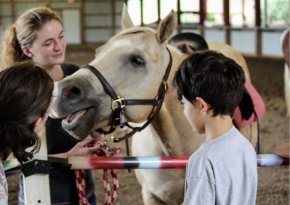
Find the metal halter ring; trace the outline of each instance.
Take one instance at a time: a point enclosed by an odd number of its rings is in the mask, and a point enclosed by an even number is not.
[[[123,109],[124,107],[125,109],[124,99],[118,96],[118,98],[112,101],[111,107],[113,111],[114,111],[119,108]]]

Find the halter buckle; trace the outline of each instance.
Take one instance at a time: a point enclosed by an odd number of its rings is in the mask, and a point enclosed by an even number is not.
[[[126,108],[125,107],[124,99],[118,96],[118,98],[112,101],[111,107],[113,111],[114,111],[119,108],[124,109],[122,108]]]

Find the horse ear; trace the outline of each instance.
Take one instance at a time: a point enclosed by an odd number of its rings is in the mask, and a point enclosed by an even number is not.
[[[168,40],[174,31],[177,25],[177,15],[175,11],[174,10],[170,10],[172,11],[163,19],[159,25],[157,33],[157,39],[161,44]]]
[[[134,27],[134,25],[129,14],[126,4],[124,2],[123,6],[122,17],[122,28],[123,30],[126,29],[133,27]]]

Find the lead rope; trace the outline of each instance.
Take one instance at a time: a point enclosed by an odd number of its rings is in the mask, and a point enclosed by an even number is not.
[[[108,169],[104,169],[103,172],[103,184],[105,191],[105,198],[106,200],[105,205],[111,205],[115,203],[118,197],[119,186],[119,182],[117,176],[117,174],[113,171],[115,170],[110,170],[110,173],[112,178],[113,186],[112,184],[113,190],[112,192],[111,187],[109,180],[109,176]],[[102,142],[98,141],[99,145],[100,143],[100,148],[98,152],[97,153],[98,156],[113,156],[120,152],[122,150],[118,147],[115,147],[111,148],[108,146],[106,142]]]
[[[79,205],[89,205],[86,195],[85,190],[86,186],[85,177],[85,171],[81,169],[79,170],[75,170],[76,180],[76,184],[78,192],[79,200]]]
[[[113,186],[113,191],[111,191],[111,186],[109,180],[109,178],[108,169],[104,169],[103,172],[103,184],[105,191],[105,201],[106,199],[105,205],[112,205],[117,200],[119,188],[119,182],[117,176],[117,174],[113,171],[115,170],[110,170],[111,177],[112,177]],[[89,205],[86,195],[85,190],[86,186],[85,177],[85,171],[83,170],[75,170],[76,180],[76,184],[78,192],[79,198],[79,204],[82,205]],[[100,148],[99,149],[96,153],[97,156],[113,156],[120,152],[122,150],[118,147],[110,148],[107,144],[106,142],[97,141],[96,143],[100,144]]]
[[[115,202],[116,202],[118,195],[119,188],[119,184],[116,173],[112,170],[110,172],[112,177],[113,185],[113,192],[111,191],[111,187],[109,181],[108,175],[108,171],[109,170],[105,169],[103,171],[103,183],[106,194],[105,199],[106,197],[106,201],[105,205],[111,205]]]

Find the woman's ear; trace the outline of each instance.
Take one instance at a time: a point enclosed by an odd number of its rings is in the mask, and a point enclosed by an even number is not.
[[[208,103],[207,102],[203,100],[204,99],[200,97],[196,97],[196,103],[198,108],[199,108],[201,112],[207,112],[209,109],[210,108]]]
[[[21,48],[24,54],[29,57],[32,58],[33,57],[33,53],[31,52],[30,48],[29,48],[26,46],[22,46]]]
[[[35,133],[39,133],[42,128],[43,128],[44,122],[42,117],[39,117],[36,121],[34,125],[34,131]]]

